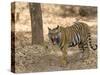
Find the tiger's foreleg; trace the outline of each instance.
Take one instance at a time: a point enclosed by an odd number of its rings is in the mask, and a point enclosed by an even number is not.
[[[60,57],[61,66],[66,66],[67,64],[67,53],[66,49],[68,49],[64,46],[61,50],[62,54],[61,59]]]

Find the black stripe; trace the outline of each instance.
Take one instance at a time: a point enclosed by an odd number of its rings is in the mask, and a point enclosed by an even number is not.
[[[90,37],[89,40],[92,40]]]
[[[91,34],[89,32],[88,37],[91,37]]]
[[[90,44],[93,42],[89,41]]]
[[[77,42],[75,36],[74,39],[74,43],[75,41],[74,46],[78,43]]]
[[[77,32],[79,29],[80,29],[78,23],[76,23],[74,27]]]
[[[77,42],[80,43],[80,36],[81,35],[77,34],[77,37],[79,41]]]
[[[78,38],[77,33],[75,33],[75,41],[77,45],[79,41]]]

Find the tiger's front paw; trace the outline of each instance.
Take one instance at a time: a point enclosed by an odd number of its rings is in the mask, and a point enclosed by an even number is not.
[[[67,61],[66,60],[62,60],[61,63],[60,67],[61,66],[62,67],[66,67],[67,65]]]

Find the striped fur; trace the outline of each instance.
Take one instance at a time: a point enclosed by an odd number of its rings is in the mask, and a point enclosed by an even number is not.
[[[89,46],[94,50],[98,49],[97,48],[97,45],[93,46],[91,40],[90,28],[89,27],[86,23],[80,22],[75,22],[73,25],[65,28],[60,26],[55,27],[57,28],[52,29],[48,28],[49,30],[49,34],[48,32],[49,37],[51,40],[53,44],[57,44],[60,48],[62,52],[66,52],[64,53],[63,54],[67,53],[66,50],[66,48],[71,47],[73,47],[77,45],[79,46],[79,49],[83,51],[84,54],[85,52],[84,57],[86,53],[86,57],[88,57],[89,53],[88,55],[89,51]],[[63,55],[65,59],[65,57],[67,55]]]

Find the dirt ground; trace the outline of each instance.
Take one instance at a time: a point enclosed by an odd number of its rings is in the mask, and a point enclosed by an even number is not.
[[[53,71],[70,70],[90,69],[94,69],[97,68],[97,51],[98,50],[94,51],[90,49],[90,54],[88,59],[84,61],[81,60],[81,54],[77,46],[76,47],[68,48],[68,63],[65,67],[61,67],[61,62],[59,60],[61,56],[62,58],[62,54],[60,50],[57,46],[52,45],[48,38],[48,27],[53,28],[57,26],[58,25],[65,27],[67,26],[71,26],[75,20],[76,17],[66,17],[64,18],[51,13],[50,11],[53,11],[55,7],[48,5],[41,5],[42,7],[42,11],[44,10],[49,11],[47,12],[44,11],[42,15],[43,17],[43,28],[44,40],[45,40],[43,45],[31,45],[31,37],[32,39],[31,32],[31,27],[29,11],[27,3],[17,3],[16,13],[19,12],[20,12],[18,21],[16,21],[15,26],[15,59],[15,72],[19,73],[32,72],[40,72]],[[79,20],[86,23],[90,26],[92,38],[94,43],[96,43],[97,37],[97,19],[96,17],[94,18],[84,18],[87,20],[81,20],[83,19]]]

